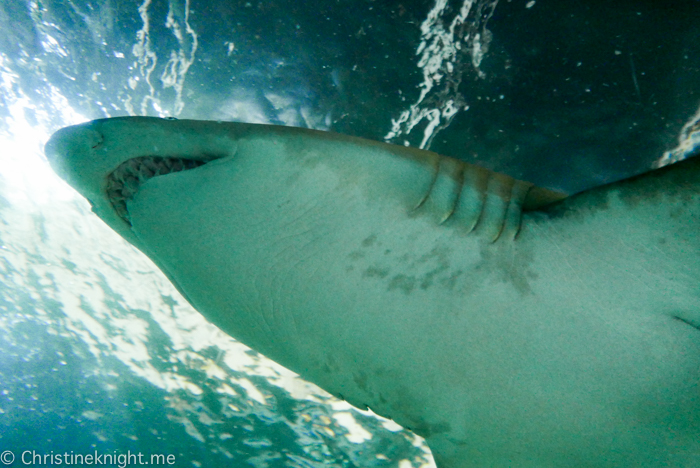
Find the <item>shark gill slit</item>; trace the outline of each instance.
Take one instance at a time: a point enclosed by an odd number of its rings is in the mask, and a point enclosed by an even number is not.
[[[425,202],[429,199],[434,189],[439,177],[442,158],[438,157],[434,165],[434,169],[433,176],[431,183],[424,195],[414,207],[409,211],[415,212],[424,206]]]
[[[457,207],[464,185],[464,172],[467,165],[455,160],[449,160],[452,164],[448,165],[451,167],[452,173],[450,174],[443,175],[443,177],[451,177],[455,185],[453,190],[451,203],[449,203],[449,208],[439,223],[441,225],[448,221],[453,215]],[[441,167],[445,167],[447,165],[441,165]],[[442,158],[446,161],[449,161],[445,158]]]
[[[498,240],[504,228],[507,216],[508,206],[510,205],[513,188],[515,180],[505,175],[490,172],[487,186],[486,195],[480,218],[480,228],[487,240],[493,243]]]
[[[438,225],[441,225],[450,219],[456,208],[461,190],[463,185],[463,170],[465,166],[462,162],[450,158],[440,157],[435,162],[435,172],[428,190],[417,206],[410,211],[415,212],[421,209],[430,212],[437,217]]]
[[[510,201],[507,208],[503,228],[499,236],[509,240],[514,240],[519,232],[521,227],[523,207],[528,195],[534,184],[517,180],[516,179],[511,191]]]
[[[476,231],[490,242],[495,242],[501,238],[514,241],[520,229],[523,207],[533,185],[529,182],[525,182],[450,158],[442,157],[438,161],[434,177],[427,192],[413,210],[425,209],[438,211],[438,225],[458,225],[462,231],[468,234]]]
[[[468,166],[465,164],[464,172],[465,176],[469,174],[469,179],[464,177],[462,183],[463,187],[460,193],[460,198],[457,203],[458,207],[456,211],[459,212],[459,208],[469,209],[470,204],[466,199],[464,190],[468,185],[471,190],[472,195],[476,195],[476,200],[471,201],[475,203],[466,214],[465,220],[466,234],[474,232],[480,225],[484,215],[484,211],[487,199],[487,193],[490,175],[490,171],[484,169],[476,166]]]
[[[429,195],[430,207],[437,212],[439,225],[457,227],[466,234],[472,232],[478,223],[484,200],[486,186],[488,180],[487,171],[452,158],[441,157],[438,175],[432,186]]]

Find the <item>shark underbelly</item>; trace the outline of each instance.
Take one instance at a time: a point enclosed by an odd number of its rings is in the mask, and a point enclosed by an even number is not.
[[[298,129],[208,122],[114,119],[62,130],[46,147],[57,169],[92,201],[94,211],[156,263],[199,311],[225,332],[358,407],[368,407],[425,437],[440,468],[479,466],[694,466],[700,458],[700,341],[698,210],[698,159],[561,200],[561,195],[432,153]],[[193,169],[143,179],[145,162],[163,164],[169,165],[194,160]],[[140,177],[138,187],[127,189],[107,183],[124,163]],[[114,193],[125,199],[115,207]]]

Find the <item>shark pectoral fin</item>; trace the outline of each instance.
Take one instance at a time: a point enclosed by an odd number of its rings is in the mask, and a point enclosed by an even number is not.
[[[632,315],[664,316],[666,324],[695,336],[700,328],[700,293],[697,280],[700,274],[700,157],[696,156],[668,166],[575,194],[560,203],[544,207],[524,224],[537,226],[533,235],[550,238],[549,245],[566,243],[568,251],[555,258],[564,259],[571,265],[583,265],[586,271],[596,271],[598,276],[585,279],[588,288],[601,298],[612,297],[611,303],[619,311],[628,311]],[[606,292],[607,283],[614,286]]]

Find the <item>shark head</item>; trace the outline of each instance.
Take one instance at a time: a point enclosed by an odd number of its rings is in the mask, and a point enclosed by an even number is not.
[[[700,464],[700,291],[700,159],[693,158],[673,166],[568,197],[434,153],[322,132],[273,126],[132,117],[100,120],[60,130],[49,140],[45,151],[56,172],[88,199],[99,217],[153,260],[196,309],[225,332],[359,408],[369,408],[426,437],[440,468],[475,466],[694,466]]]
[[[77,190],[89,201],[95,214],[121,235],[134,244],[138,242],[132,235],[126,204],[142,184],[152,177],[194,168],[216,159],[235,155],[237,136],[229,131],[224,132],[217,138],[213,137],[219,124],[212,122],[206,122],[206,138],[197,139],[204,129],[195,124],[182,125],[176,120],[134,117],[95,120],[84,124],[64,128],[56,132],[47,144],[45,151],[55,172]],[[248,125],[242,124],[235,129],[243,133],[248,129]]]

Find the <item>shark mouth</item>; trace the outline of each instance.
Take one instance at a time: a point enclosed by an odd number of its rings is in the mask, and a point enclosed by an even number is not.
[[[124,162],[107,176],[106,194],[117,214],[131,225],[126,203],[132,199],[143,183],[154,177],[196,168],[205,164],[210,161],[166,157],[147,156],[130,159]]]

